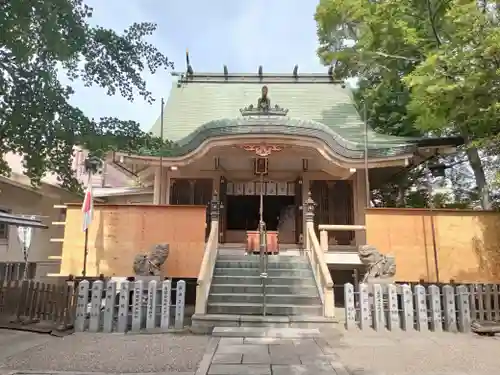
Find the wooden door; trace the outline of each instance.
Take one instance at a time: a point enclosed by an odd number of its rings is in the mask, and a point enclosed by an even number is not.
[[[315,180],[311,182],[311,189],[312,197],[317,205],[315,211],[314,222],[318,237],[319,235],[318,224],[325,224],[350,225],[354,223],[352,185],[350,181],[340,180],[335,181]],[[331,231],[329,238],[335,238],[338,245],[349,245],[354,237],[354,232],[348,231]]]
[[[189,179],[176,179],[171,181],[170,198],[170,205],[187,205],[191,204],[191,185]]]
[[[302,184],[302,180],[300,177],[296,179],[294,192],[295,194],[294,198],[295,210],[295,240],[297,244],[300,242],[300,237],[303,232],[303,209]]]
[[[193,199],[194,205],[202,205],[206,207],[206,237],[207,239],[210,233],[211,224],[210,207],[210,203],[212,198],[213,186],[213,179],[197,179],[194,184],[193,189]]]
[[[343,181],[336,181],[329,193],[330,211],[329,213],[330,223],[341,225],[351,225],[354,223],[353,200],[352,181],[341,180]],[[354,237],[354,231],[337,231],[330,234],[336,238],[338,245],[349,245]]]
[[[318,224],[330,224],[328,215],[329,211],[328,192],[328,188],[327,181],[321,180],[314,180],[310,182],[310,189],[312,198],[316,204],[315,210],[314,221],[315,228],[317,233],[319,239]]]
[[[209,236],[211,223],[210,216],[210,201],[212,197],[213,181],[212,179],[176,179],[171,181],[170,198],[170,205],[201,205],[206,207],[206,236]]]

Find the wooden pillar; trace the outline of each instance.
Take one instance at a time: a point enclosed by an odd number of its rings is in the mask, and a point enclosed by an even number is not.
[[[169,173],[167,168],[163,167],[162,170],[161,177],[162,181],[161,200],[161,204],[167,204],[169,203],[170,185],[169,177]]]
[[[171,199],[171,193],[172,185],[174,180],[171,177],[171,173],[167,172],[166,174],[165,172],[165,195],[164,193],[165,200],[165,204],[171,204],[170,197]]]
[[[306,172],[303,174],[302,185],[302,193],[301,195],[303,199],[301,200],[305,201],[308,197],[308,195],[310,188],[310,179]],[[303,220],[303,234],[304,244],[306,244],[307,234],[307,225],[306,214],[303,202],[302,203],[302,215],[301,219]]]
[[[194,205],[195,201],[195,190],[196,180],[189,180],[189,184],[190,188],[189,203],[190,205]]]

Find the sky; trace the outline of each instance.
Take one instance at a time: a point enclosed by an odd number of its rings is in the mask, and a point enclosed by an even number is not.
[[[94,15],[91,22],[118,31],[123,30],[135,22],[155,22],[158,26],[157,31],[149,40],[165,55],[174,62],[176,71],[185,71],[185,52],[189,48],[190,62],[195,71],[212,72],[222,72],[224,63],[230,72],[256,72],[261,64],[265,73],[291,73],[297,63],[301,72],[326,72],[327,68],[321,65],[316,54],[317,42],[314,15],[318,0],[207,0],[85,0],[86,4],[94,7]],[[139,122],[145,131],[149,131],[160,112],[160,98],[167,100],[173,79],[166,70],[153,75],[145,75],[149,89],[157,101],[151,106],[139,97],[132,103],[118,95],[111,97],[99,87],[86,88],[80,83],[71,83],[76,92],[71,103],[77,105],[90,117],[96,118],[110,116]]]

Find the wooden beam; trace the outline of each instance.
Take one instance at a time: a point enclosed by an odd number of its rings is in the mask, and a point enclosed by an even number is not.
[[[321,224],[317,226],[319,230],[334,231],[362,231],[366,230],[366,226],[362,225],[345,225],[325,224]]]

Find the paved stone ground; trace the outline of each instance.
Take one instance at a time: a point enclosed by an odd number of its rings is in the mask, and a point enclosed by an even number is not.
[[[325,338],[296,340],[245,338],[212,338],[205,336],[96,334],[86,333],[59,338],[31,333],[0,330],[0,374],[33,375],[108,375],[112,373],[147,373],[151,375],[193,375],[199,365],[198,375],[238,375],[250,374],[275,375],[315,374],[358,375],[498,375],[500,367],[500,337],[483,337],[463,334],[407,333],[373,332],[322,330]]]
[[[430,333],[423,333],[415,332],[410,334],[403,332],[398,333],[386,332],[382,333],[376,332],[344,331],[340,339],[327,340],[338,356],[338,360],[345,365],[351,374],[356,375],[374,373],[388,375],[500,375],[500,336],[492,337],[483,337],[472,334]],[[359,369],[371,370],[364,372]]]
[[[218,345],[208,370],[208,375],[314,375],[348,375],[342,365],[336,361],[336,356],[329,349],[322,340],[308,339],[293,339],[295,340],[264,338],[221,338]]]
[[[62,338],[57,338],[46,335],[0,330],[0,373],[12,370],[23,371],[28,370],[53,373],[59,371],[79,372],[124,373],[194,373],[204,353],[210,337],[202,336],[167,334],[135,335],[78,333]]]

